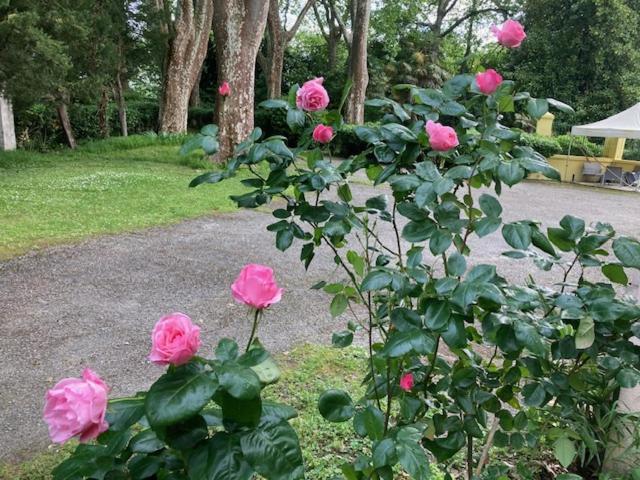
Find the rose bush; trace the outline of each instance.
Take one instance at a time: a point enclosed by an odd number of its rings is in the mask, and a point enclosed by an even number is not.
[[[161,318],[153,328],[150,360],[159,365],[168,365],[167,370],[149,389],[132,397],[107,400],[108,386],[94,373],[86,368],[81,379],[63,379],[47,392],[44,414],[53,441],[63,443],[75,436],[82,442],[70,457],[53,470],[53,480],[94,479],[139,479],[152,478],[169,480],[190,479],[248,480],[258,474],[267,479],[301,479],[304,475],[302,456],[297,435],[287,421],[297,415],[294,408],[262,399],[262,390],[279,379],[279,368],[255,337],[255,323],[246,352],[240,353],[237,343],[230,339],[220,339],[213,360],[195,355],[200,346],[199,329],[185,314],[175,313]],[[271,268],[249,264],[234,284],[233,295],[240,293],[252,302],[259,297],[258,311],[278,301],[282,292],[275,283]],[[85,443],[97,438],[96,444]]]
[[[363,378],[367,394],[355,400],[346,392],[331,388],[319,397],[319,410],[329,422],[353,421],[354,435],[369,439],[371,448],[341,467],[346,479],[391,479],[399,469],[415,479],[430,479],[430,463],[434,461],[452,475],[502,479],[503,470],[485,467],[492,446],[507,447],[511,452],[549,446],[562,466],[582,473],[600,469],[609,432],[594,428],[595,420],[613,411],[619,388],[635,386],[640,378],[640,349],[630,339],[640,333],[640,307],[615,287],[629,282],[625,269],[640,268],[640,242],[629,237],[616,237],[612,227],[602,222],[587,226],[583,220],[567,215],[556,226],[545,229],[532,219],[505,222],[499,195],[536,172],[556,181],[561,177],[542,155],[521,143],[521,132],[513,127],[520,118],[539,119],[551,106],[570,113],[572,108],[554,99],[535,99],[495,73],[490,76],[490,88],[470,74],[456,76],[437,89],[398,84],[391,98],[370,99],[368,106],[382,111],[381,125],[356,128],[357,136],[369,146],[351,158],[333,163],[313,141],[313,132],[319,124],[340,128],[341,112],[303,108],[299,87],[293,87],[287,100],[268,100],[261,107],[285,109],[290,127],[302,136],[296,147],[288,146],[284,137],[263,138],[258,128],[238,147],[224,170],[199,175],[190,186],[223,181],[245,167],[255,176],[242,182],[252,190],[232,198],[240,207],[255,208],[279,198],[269,230],[275,233],[276,248],[284,251],[299,241],[301,261],[308,267],[318,248],[328,248],[343,274],[314,286],[332,295],[331,315],[355,312],[346,329],[334,333],[333,344],[348,347],[359,330],[368,340],[369,357]],[[559,272],[556,285],[539,285],[532,274],[524,285],[507,281],[492,265],[473,261],[472,240],[499,232],[510,249],[503,254],[514,261],[531,261],[542,270]],[[495,32],[501,44],[515,49],[526,36],[517,22],[508,22]],[[364,201],[355,201],[350,186],[363,172],[379,191]]]

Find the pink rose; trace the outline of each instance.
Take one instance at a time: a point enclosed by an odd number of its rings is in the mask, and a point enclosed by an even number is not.
[[[499,44],[500,44],[508,48],[516,48],[520,46],[522,42],[526,37],[526,34],[522,25],[517,21],[509,19],[503,23],[500,28],[494,25],[491,28],[492,33],[494,34]]]
[[[437,151],[446,151],[454,148],[459,144],[456,132],[453,128],[429,120],[426,125],[425,129],[429,137],[429,141],[432,148]]]
[[[412,373],[405,373],[401,378],[399,384],[400,384],[400,388],[406,392],[410,392],[414,386],[414,378]]]
[[[329,103],[329,97],[327,91],[322,85],[324,80],[323,77],[319,77],[304,83],[298,90],[296,96],[296,104],[298,108],[311,112],[325,109]]]
[[[487,95],[490,95],[495,92],[502,82],[503,80],[502,76],[493,69],[489,69],[484,72],[476,74],[475,78],[479,91]]]
[[[220,95],[225,97],[230,95],[231,91],[229,83],[225,81],[219,86],[218,91]]]
[[[61,444],[77,436],[80,442],[87,442],[98,437],[101,433],[107,430],[109,425],[105,420],[107,401],[108,387],[101,378],[87,367],[82,374],[82,378],[66,378],[60,381],[46,393],[43,417],[49,428],[49,436],[53,442]]]
[[[327,126],[320,124],[314,128],[312,136],[314,141],[318,143],[323,143],[325,144],[330,142],[332,138],[333,134],[333,129],[331,126]]]
[[[152,333],[152,349],[149,358],[152,362],[158,365],[181,365],[187,363],[195,354],[200,346],[200,327],[196,326],[187,315],[180,313],[173,313],[163,317],[155,324]]]
[[[263,309],[280,301],[282,295],[283,289],[278,287],[275,281],[272,269],[266,266],[255,264],[248,264],[243,268],[231,287],[233,296],[237,301],[257,309]]]

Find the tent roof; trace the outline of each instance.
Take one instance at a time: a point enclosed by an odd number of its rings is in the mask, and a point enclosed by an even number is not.
[[[607,137],[605,138],[615,137],[633,139],[640,139],[640,103],[639,103],[630,108],[603,120],[597,122],[579,126],[573,126],[570,132],[574,135],[578,135],[594,137]]]

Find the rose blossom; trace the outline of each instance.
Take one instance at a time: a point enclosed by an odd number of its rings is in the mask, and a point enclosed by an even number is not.
[[[220,95],[225,97],[230,95],[231,91],[229,83],[225,81],[219,86],[218,91]]]
[[[517,21],[509,19],[499,27],[493,25],[491,28],[492,33],[494,34],[499,44],[500,44],[508,48],[516,48],[520,46],[522,42],[526,37],[526,34],[522,25]]]
[[[414,385],[414,378],[412,373],[405,373],[401,378],[399,384],[400,384],[400,388],[406,392],[407,392],[411,391]]]
[[[257,264],[248,264],[243,268],[231,287],[233,296],[237,301],[257,309],[263,309],[280,301],[282,295],[283,289],[278,287],[273,274],[273,270],[269,267]]]
[[[327,126],[320,124],[314,128],[312,136],[314,141],[318,143],[328,143],[331,141],[333,134],[333,129],[331,126]]]
[[[149,358],[152,362],[158,365],[181,365],[187,363],[195,354],[200,346],[200,327],[196,326],[187,315],[180,313],[172,313],[161,318],[155,325],[152,332],[152,349]]]
[[[298,90],[296,96],[296,104],[298,108],[311,112],[325,109],[329,103],[329,97],[327,91],[322,85],[324,80],[323,77],[319,77],[305,82]]]
[[[429,141],[432,148],[437,151],[446,151],[456,147],[459,143],[455,130],[449,126],[445,126],[439,123],[429,120],[424,128],[429,136]]]
[[[86,442],[96,438],[103,432],[107,430],[109,425],[105,420],[108,388],[102,379],[87,367],[82,374],[82,378],[66,378],[60,381],[46,393],[43,417],[49,428],[49,436],[53,442],[61,444],[77,436],[80,442]]]
[[[502,76],[493,69],[489,69],[484,72],[476,74],[475,78],[479,91],[487,95],[490,95],[495,92],[502,82],[503,80]]]

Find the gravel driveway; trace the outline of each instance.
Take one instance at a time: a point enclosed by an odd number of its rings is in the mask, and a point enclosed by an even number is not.
[[[273,218],[264,212],[242,211],[236,213],[188,221],[174,226],[88,240],[79,244],[53,248],[0,263],[0,306],[4,332],[0,339],[0,460],[18,459],[49,444],[41,418],[44,391],[61,377],[78,375],[84,366],[92,366],[113,388],[112,395],[130,394],[148,386],[160,371],[147,361],[152,326],[161,314],[182,310],[202,325],[203,351],[208,352],[220,338],[228,335],[245,341],[250,327],[246,308],[233,303],[228,287],[243,265],[252,261],[272,265],[285,292],[282,302],[270,310],[259,334],[263,343],[272,351],[283,351],[300,342],[329,342],[332,330],[343,328],[344,322],[330,319],[326,295],[308,288],[334,270],[331,256],[325,252],[319,255],[307,273],[299,262],[297,247],[283,254],[275,249],[272,234],[264,230]],[[540,219],[545,225],[556,223],[567,212],[589,220],[607,220],[621,233],[640,236],[640,194],[604,190],[586,187],[530,182],[503,193],[502,199],[507,221],[528,218]],[[494,262],[502,274],[515,280],[521,280],[536,268],[498,256],[507,247],[497,232],[476,244],[475,263]],[[365,198],[372,192],[370,186],[354,186],[355,197]]]

